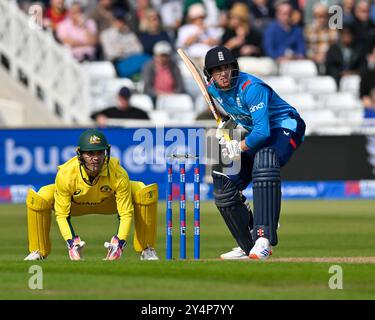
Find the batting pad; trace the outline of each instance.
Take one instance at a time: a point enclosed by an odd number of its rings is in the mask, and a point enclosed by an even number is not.
[[[31,189],[28,192],[26,200],[27,210],[28,232],[29,247],[29,251],[32,252],[38,250],[41,254],[44,257],[48,256],[51,251],[51,243],[49,237],[50,228],[51,224],[51,212],[53,205],[53,195],[54,187],[52,184],[52,200],[43,198],[40,194]],[[49,194],[48,190],[50,186],[42,187],[43,194]]]
[[[253,193],[254,215],[254,233],[255,239],[259,237],[264,237],[268,238],[272,246],[276,246],[278,242],[277,231],[281,205],[281,188],[280,167],[278,157],[272,148],[264,148],[257,153],[255,157],[253,169]]]
[[[155,248],[156,243],[157,225],[157,212],[158,192],[158,188],[157,184],[151,184],[147,186],[143,183],[138,181],[131,181],[132,197],[134,208],[134,219],[135,231],[133,244],[136,252],[142,252],[145,248],[150,247]]]

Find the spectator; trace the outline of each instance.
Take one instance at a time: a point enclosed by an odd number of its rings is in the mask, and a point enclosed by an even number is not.
[[[139,22],[135,12],[135,8],[132,6],[133,2],[134,1],[130,2],[130,0],[112,0],[112,6],[114,10],[118,9],[122,9],[125,13],[125,19],[128,23],[129,26],[132,31],[136,32],[138,29]]]
[[[151,5],[150,0],[136,0],[135,3],[135,14],[139,25],[142,21],[144,21],[147,9],[152,8],[152,3]],[[137,31],[139,31],[138,29]]]
[[[328,21],[329,23],[328,9],[325,5],[317,2],[313,8],[313,20],[312,24],[305,27],[305,37],[307,45],[307,58],[311,59],[317,64],[319,72],[322,74],[325,74],[325,64],[326,54],[330,46],[337,42],[338,38],[338,34],[336,29],[329,28]]]
[[[351,25],[344,25],[343,29],[339,31],[339,41],[335,44],[330,47],[327,53],[326,60],[326,70],[327,74],[333,77],[336,81],[338,86],[342,76],[354,74],[359,74],[359,73],[364,56],[363,53],[363,47],[357,44],[354,40],[354,34]]]
[[[139,34],[139,38],[143,46],[145,52],[151,56],[153,53],[153,49],[155,44],[160,41],[167,41],[171,43],[171,41],[166,31],[162,29],[161,19],[158,13],[155,9],[148,9],[145,11],[145,15],[143,23],[141,25],[141,30]]]
[[[120,77],[128,77],[130,78],[138,74],[141,70],[144,63],[150,59],[150,56],[143,54],[143,48],[137,36],[129,27],[124,19],[124,11],[120,9],[114,10],[114,19],[112,25],[112,27],[103,31],[100,37],[100,41],[103,48],[105,58],[113,62],[117,72]]]
[[[90,13],[90,18],[94,20],[96,22],[98,29],[99,34],[100,34],[105,30],[111,27],[114,18],[111,9],[112,11],[112,0],[99,0],[97,5],[95,9]]]
[[[188,24],[183,25],[179,30],[176,45],[178,47],[184,48],[189,56],[199,65],[202,66],[204,57],[208,50],[220,42],[220,30],[216,28],[207,27],[205,23],[206,13],[204,6],[200,3],[196,3],[189,7],[187,15]]]
[[[264,49],[267,55],[274,59],[279,63],[285,60],[302,59],[305,55],[305,43],[302,28],[292,24],[292,6],[287,2],[281,2],[276,7],[276,21],[272,22],[265,31],[264,40]]]
[[[100,127],[106,127],[108,123],[108,119],[141,119],[148,120],[149,118],[148,114],[144,111],[140,109],[134,107],[130,105],[129,101],[131,96],[130,90],[126,87],[122,87],[118,94],[117,101],[117,105],[108,108],[94,113],[90,116],[96,123]]]
[[[371,21],[370,14],[370,6],[367,1],[361,0],[356,5],[354,11],[354,21],[352,24],[354,29],[354,35],[355,41],[359,44],[365,44],[367,50],[370,44],[375,38],[375,24]]]
[[[97,42],[97,28],[95,22],[89,18],[88,21],[84,15],[82,5],[78,2],[74,1],[69,9],[68,17],[57,26],[57,37],[60,42],[70,48],[74,57],[81,62],[87,60],[94,60],[96,51],[95,46]]]
[[[155,105],[158,96],[165,94],[182,93],[184,92],[182,76],[177,64],[171,60],[172,48],[170,44],[166,41],[160,41],[155,45],[153,53],[154,53],[154,58],[145,65],[142,74],[142,79],[144,82],[144,92],[152,97]]]
[[[279,3],[288,3],[292,6],[291,21],[292,25],[296,25],[303,26],[304,22],[303,17],[304,19],[303,14],[305,7],[305,5],[307,1],[303,0],[279,0],[275,2],[275,6],[277,7]],[[309,2],[312,0],[308,1]]]
[[[206,12],[205,23],[208,27],[221,27],[225,26],[226,21],[225,20],[226,13],[229,7],[233,5],[231,1],[225,0],[183,0],[183,15],[185,23],[188,17],[188,13],[191,6],[197,4],[201,4],[206,8]]]
[[[229,12],[229,20],[228,27],[226,28],[221,40],[222,44],[226,47],[231,50],[233,55],[237,58],[240,56],[260,56],[262,53],[262,37],[260,33],[250,25],[248,5],[239,2],[234,4],[234,5]]]
[[[333,9],[335,10],[329,14],[335,14],[337,13],[337,9],[332,6],[337,6],[338,2],[342,3],[342,0],[338,1],[338,0],[311,0],[307,1],[304,1],[304,5],[300,5],[300,9],[304,10],[303,11],[303,19],[304,25],[309,25],[313,23],[313,11],[314,7],[318,4],[323,4],[327,7],[327,11],[329,10],[328,8]],[[297,2],[300,0],[296,0]]]
[[[51,0],[50,6],[45,10],[44,20],[43,23],[46,28],[49,28],[55,33],[57,29],[57,25],[63,21],[66,17],[67,13],[67,11],[65,7],[65,1],[63,0]]]
[[[360,97],[362,101],[363,105],[365,109],[365,117],[375,118],[375,46],[373,43],[372,46],[371,51],[368,53],[365,65],[361,73],[360,92]]]
[[[345,24],[349,24],[354,22],[354,14],[355,0],[342,0],[342,2],[341,6],[343,10],[343,23]]]
[[[31,5],[35,4],[35,1],[31,0],[18,0],[16,1],[20,9],[27,14],[29,14],[29,10]],[[41,4],[43,8],[47,8],[50,4],[50,0],[42,0],[38,1],[38,4]]]
[[[263,33],[264,31],[272,20],[273,20],[275,16],[275,12],[273,4],[273,1],[265,0],[253,0],[250,4],[250,11],[252,18],[254,22],[254,26],[258,29]]]

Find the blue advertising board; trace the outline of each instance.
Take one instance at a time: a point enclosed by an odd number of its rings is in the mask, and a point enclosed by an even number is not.
[[[76,149],[78,142],[79,136],[85,129],[32,129],[0,130],[0,187],[11,186],[32,186],[37,189],[44,185],[54,183],[57,167],[76,155]],[[177,153],[186,153],[195,156],[197,151],[203,154],[204,130],[199,128],[108,128],[102,130],[111,146],[111,156],[118,158],[128,173],[131,180],[142,180],[145,184],[158,183],[161,196],[163,195],[166,176],[165,172],[166,164],[166,155]],[[193,181],[193,161],[187,161],[187,182]],[[178,180],[178,162],[174,166],[176,172],[174,178]],[[202,175],[204,175],[204,166],[201,167]],[[199,144],[200,150],[196,150]]]
[[[58,166],[76,155],[76,149],[78,142],[79,136],[85,129],[26,129],[0,130],[0,202],[11,202],[15,203],[24,202],[28,188],[38,189],[43,186],[54,182]],[[166,174],[166,156],[175,153],[181,154],[186,153],[193,155],[197,154],[197,145],[199,145],[199,155],[204,155],[205,133],[203,128],[108,128],[103,130],[111,146],[111,156],[118,158],[128,173],[131,180],[142,181],[146,184],[157,183],[159,187],[159,196],[160,200],[165,200]],[[368,180],[309,181],[283,181],[282,186],[283,199],[356,199],[360,198],[371,199],[375,198],[375,180]],[[193,189],[193,168],[194,158],[186,164],[187,199],[192,201]],[[213,188],[211,184],[201,183],[201,200],[213,200]],[[174,163],[174,176],[173,194],[176,199],[179,194],[179,183],[178,164],[177,159]],[[252,190],[251,185],[243,192],[246,197],[252,198]],[[205,174],[205,168],[204,163],[201,167],[202,181]]]

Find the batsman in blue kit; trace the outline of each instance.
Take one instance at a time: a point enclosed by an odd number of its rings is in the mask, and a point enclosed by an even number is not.
[[[215,202],[223,218],[239,247],[221,255],[221,259],[245,259],[266,260],[272,253],[272,248],[278,244],[277,231],[281,205],[281,185],[280,170],[289,160],[295,151],[304,140],[305,124],[296,110],[279,96],[275,91],[264,82],[254,76],[239,71],[238,63],[229,49],[219,46],[208,51],[205,57],[204,73],[208,81],[208,90],[211,96],[220,104],[227,114],[220,123],[216,133],[224,156],[234,161],[242,161],[238,174],[228,175],[213,170],[213,178]],[[226,129],[231,128],[239,124],[248,131],[243,141],[229,140]],[[253,181],[253,214],[246,204],[246,199],[241,192]]]

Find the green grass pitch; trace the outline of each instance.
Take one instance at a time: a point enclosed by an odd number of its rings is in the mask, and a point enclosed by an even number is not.
[[[185,261],[165,261],[165,203],[159,203],[157,251],[161,261],[140,261],[132,246],[132,235],[120,261],[111,262],[101,261],[106,252],[102,244],[110,239],[117,227],[116,216],[87,216],[71,219],[76,231],[86,242],[84,254],[85,261],[69,262],[65,243],[59,233],[54,218],[51,230],[52,253],[47,260],[39,262],[23,262],[27,252],[26,209],[24,205],[0,205],[1,232],[0,263],[0,299],[221,299],[375,299],[375,201],[354,200],[350,201],[284,201],[280,220],[279,243],[270,259],[264,262],[250,261],[219,261],[219,255],[231,249],[235,244],[220,215],[211,202],[203,202],[201,208],[201,261],[193,261],[192,216],[191,204],[188,205],[188,232],[187,247],[189,260]],[[43,267],[43,290],[31,290],[28,285],[30,277],[29,268],[36,264]],[[330,290],[328,283],[333,274],[329,273],[329,269],[333,264],[342,267],[343,289]],[[174,212],[174,257],[178,257],[178,211],[176,206]]]

